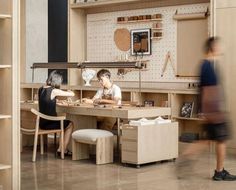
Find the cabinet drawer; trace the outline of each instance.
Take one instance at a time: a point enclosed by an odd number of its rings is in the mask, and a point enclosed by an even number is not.
[[[126,125],[124,127],[123,125],[122,132],[122,138],[125,139],[131,139],[136,140],[137,138],[137,127]]]
[[[126,150],[130,151],[137,152],[137,141],[131,141],[124,139],[123,138],[122,145],[122,150],[126,151]]]
[[[122,151],[122,162],[125,163],[132,163],[136,164],[137,162],[137,153],[136,152]]]

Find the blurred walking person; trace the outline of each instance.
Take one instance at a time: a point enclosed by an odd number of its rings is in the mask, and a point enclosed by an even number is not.
[[[210,37],[205,44],[205,57],[201,64],[200,71],[200,104],[201,116],[204,120],[203,128],[207,133],[207,140],[201,140],[191,144],[184,152],[180,157],[178,164],[178,171],[180,174],[184,167],[189,167],[188,163],[192,159],[193,155],[197,154],[206,147],[202,144],[209,145],[209,141],[214,141],[216,145],[215,147],[216,161],[216,167],[212,179],[218,181],[231,181],[236,180],[236,175],[231,175],[228,171],[224,169],[224,164],[226,152],[226,142],[230,137],[230,133],[225,111],[222,111],[222,105],[224,104],[224,100],[222,94],[222,90],[220,81],[218,76],[214,68],[214,65],[217,58],[221,53],[219,43],[219,38],[215,37]]]

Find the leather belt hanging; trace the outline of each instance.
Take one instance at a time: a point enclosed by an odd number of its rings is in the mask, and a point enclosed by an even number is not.
[[[170,55],[170,51],[168,51],[166,57],[164,65],[162,69],[161,77],[163,77],[165,71],[167,66],[168,62],[170,62],[172,68],[175,74],[175,68]]]

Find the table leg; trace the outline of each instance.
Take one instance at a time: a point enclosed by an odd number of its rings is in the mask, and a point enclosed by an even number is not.
[[[120,161],[121,156],[120,155],[120,118],[117,118],[117,148],[118,160]]]

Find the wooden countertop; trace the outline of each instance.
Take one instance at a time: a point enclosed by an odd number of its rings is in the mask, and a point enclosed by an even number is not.
[[[64,113],[76,115],[96,116],[107,117],[119,118],[128,119],[135,119],[145,117],[155,117],[160,116],[171,115],[171,108],[167,107],[140,107],[128,106],[124,106],[120,108],[116,106],[108,106],[104,107],[98,106],[94,107],[93,105],[85,105],[83,104],[78,106],[64,105],[57,105],[57,112],[60,113]],[[30,110],[31,108],[38,109],[38,104],[36,103],[32,103],[22,102],[20,108],[21,106],[21,110]]]

